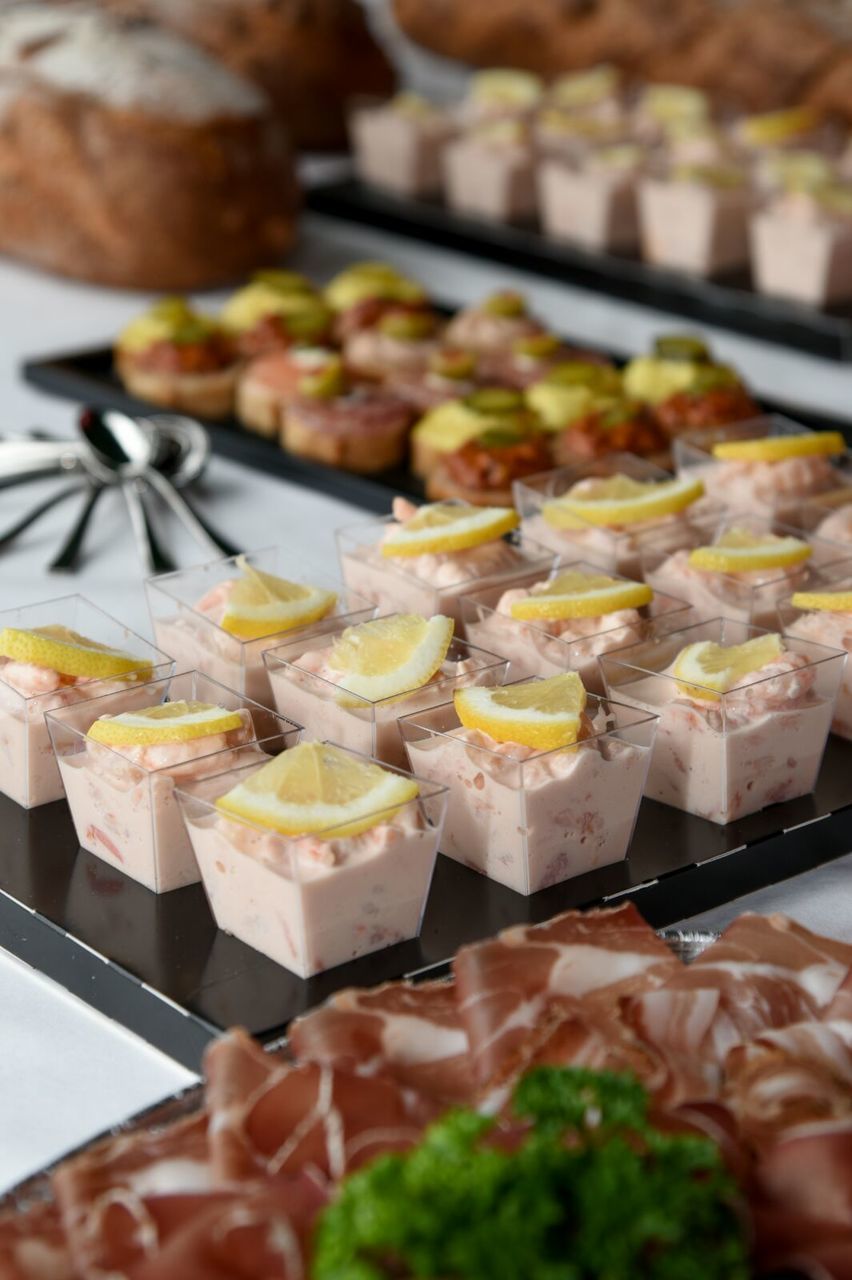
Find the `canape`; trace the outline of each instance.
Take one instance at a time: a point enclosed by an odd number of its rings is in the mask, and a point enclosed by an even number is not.
[[[536,209],[535,184],[535,159],[528,125],[519,119],[502,119],[475,126],[449,144],[444,152],[445,196],[448,205],[458,212],[500,222],[518,221],[531,217]]]
[[[409,404],[421,415],[442,404],[466,398],[482,385],[477,358],[473,353],[442,346],[430,357],[427,369],[412,373],[394,372],[388,384],[394,393]]]
[[[551,466],[553,461],[550,435],[542,430],[539,424],[522,421],[489,428],[454,451],[444,453],[427,475],[426,494],[430,500],[458,499],[478,506],[512,506],[512,487],[515,481],[537,474]]]
[[[385,103],[357,108],[350,117],[349,128],[359,175],[366,182],[408,196],[423,197],[438,194],[443,184],[443,152],[457,127],[449,114],[419,95],[404,91]]]
[[[630,453],[636,456],[654,458],[658,461],[669,462],[669,441],[665,432],[645,405],[622,396],[608,397],[599,395],[582,408],[578,407],[577,416],[569,419],[561,431],[553,436],[553,459],[557,466],[570,464],[579,460],[598,458],[613,453]]]
[[[645,151],[634,144],[624,144],[598,148],[572,162],[550,156],[541,163],[538,173],[538,192],[542,225],[548,235],[596,250],[625,251],[635,248],[639,241],[637,186],[645,164]]]
[[[432,877],[446,805],[446,789],[331,744],[306,741],[263,765],[242,767],[181,787],[178,796],[206,892],[218,926],[302,978],[418,935]]]
[[[568,363],[581,363],[612,368],[611,363],[606,358],[581,348],[570,346],[555,334],[541,332],[516,339],[509,347],[483,355],[479,363],[482,379],[496,385],[522,390],[547,377],[550,372]]]
[[[330,348],[292,346],[285,349],[271,351],[252,360],[241,371],[237,385],[236,406],[238,416],[245,427],[261,435],[271,438],[278,438],[282,429],[284,412],[291,402],[299,397],[301,385],[304,379],[316,377],[339,365],[339,354]]]
[[[426,291],[419,283],[386,263],[366,261],[354,263],[339,273],[327,284],[323,293],[324,299],[334,314],[334,335],[341,343],[350,334],[363,327],[372,327],[386,310],[406,307],[415,310],[428,307]]]
[[[621,375],[618,370],[606,362],[590,361],[586,359],[573,359],[556,364],[525,390],[525,402],[535,410],[546,429],[558,433],[592,408],[593,404],[601,397],[612,399],[623,395]]]
[[[453,346],[487,356],[510,350],[515,342],[545,332],[543,324],[529,312],[526,301],[522,294],[512,290],[501,290],[490,295],[481,302],[462,308],[451,320],[444,335],[447,343]]]
[[[343,345],[343,357],[347,370],[355,377],[378,381],[393,381],[395,377],[421,374],[429,368],[430,362],[439,351],[443,322],[437,314],[427,309],[411,310],[390,308],[384,311],[373,326],[361,328],[347,337]]]
[[[771,805],[808,794],[816,783],[846,655],[822,646],[718,618],[600,658],[609,698],[660,716],[645,795],[722,826]]]
[[[156,893],[168,892],[199,881],[200,875],[175,797],[176,786],[239,766],[257,765],[298,741],[301,727],[245,699],[243,695],[195,671],[141,685],[129,698],[117,693],[47,714],[47,724],[80,846]]]
[[[151,678],[170,675],[174,667],[173,659],[79,596],[67,597],[0,613],[0,791],[25,809],[59,800],[64,792],[44,718],[46,712],[110,694],[131,706],[145,706],[145,694],[138,691]]]
[[[276,706],[281,714],[298,720],[308,737],[326,738],[395,766],[404,764],[405,754],[397,723],[401,715],[436,705],[451,696],[454,689],[470,685],[490,685],[504,682],[509,661],[453,637],[453,618],[441,615],[390,614],[355,626],[341,626],[308,640],[292,641],[267,652],[265,659]]]
[[[116,370],[126,390],[141,399],[196,416],[215,418],[226,416],[233,408],[239,368],[238,354],[231,338],[217,322],[195,311],[181,298],[168,298],[158,302],[124,329],[117,340],[114,354]]]
[[[574,673],[545,680],[516,683],[497,690],[473,690],[445,705],[404,717],[400,724],[412,769],[450,788],[441,852],[525,896],[626,857],[643,792],[656,724],[656,716],[608,703],[596,696],[582,697],[583,711],[560,719],[575,722],[568,742],[551,747],[543,730],[560,721],[559,713],[540,709],[560,697],[553,686],[565,682],[582,685]]]
[[[428,411],[415,425],[411,434],[411,467],[416,475],[427,478],[444,457],[487,432],[518,432],[526,436],[538,427],[537,414],[527,406],[521,393],[511,389],[496,387],[481,387],[463,399],[445,402]]]
[[[658,337],[651,355],[637,357],[628,362],[623,373],[624,389],[629,396],[648,404],[657,420],[671,438],[690,428],[710,427],[754,418],[761,412],[736,370],[715,360],[703,339],[687,334],[672,334]]]
[[[639,205],[642,251],[644,257],[654,264],[701,276],[710,276],[737,270],[745,266],[749,259],[749,220],[753,205],[753,196],[744,170],[731,166],[679,163],[659,175],[644,177],[639,186]]]
[[[295,345],[320,345],[330,337],[332,316],[329,309],[313,285],[303,277],[288,271],[267,270],[257,273],[250,283],[233,295],[222,310],[219,321],[232,338],[240,355],[249,359],[271,351],[285,349]]]

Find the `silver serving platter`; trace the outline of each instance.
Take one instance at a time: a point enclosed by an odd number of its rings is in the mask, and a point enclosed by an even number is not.
[[[0,1197],[0,1212],[21,1212],[52,1199],[51,1177],[55,1169],[67,1160],[82,1154],[106,1139],[162,1129],[175,1122],[196,1114],[203,1106],[203,1083],[199,1082],[137,1112],[120,1123],[97,1134],[14,1186]],[[718,932],[696,929],[664,929],[659,934],[677,957],[686,964],[690,963],[718,938]],[[266,1045],[265,1051],[275,1054],[286,1054],[287,1038],[283,1037]]]

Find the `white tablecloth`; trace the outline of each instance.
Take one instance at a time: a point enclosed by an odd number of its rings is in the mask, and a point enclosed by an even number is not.
[[[0,1190],[126,1115],[189,1082],[186,1071],[9,956],[0,953]],[[420,275],[438,295],[457,301],[471,299],[500,284],[522,287],[553,326],[571,336],[627,353],[643,347],[655,331],[684,327],[680,320],[400,240],[316,219],[309,220],[295,266],[324,277],[356,257],[385,257]],[[28,390],[17,378],[17,363],[25,356],[110,340],[120,325],[142,308],[145,298],[51,279],[4,263],[0,267],[0,433],[38,424],[70,434],[73,426],[70,406]],[[80,573],[71,577],[49,576],[43,569],[72,518],[71,506],[60,507],[0,559],[0,609],[79,591],[147,636],[149,629],[133,543],[120,499],[105,496],[93,527],[89,555]],[[248,548],[287,543],[333,569],[333,529],[359,515],[352,507],[215,459],[198,498],[219,526]],[[759,391],[837,412],[851,408],[849,369],[710,330],[717,351],[743,368]],[[702,917],[701,923],[715,928],[747,905],[760,910],[786,910],[807,924],[852,939],[852,857]],[[44,486],[32,485],[0,493],[0,528],[36,501]],[[169,543],[188,565],[199,557],[180,530],[164,523]]]

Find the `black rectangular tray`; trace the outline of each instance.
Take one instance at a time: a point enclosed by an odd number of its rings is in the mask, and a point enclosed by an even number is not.
[[[222,1029],[238,1023],[265,1041],[281,1036],[292,1018],[343,987],[442,972],[459,947],[514,924],[540,922],[568,908],[593,906],[630,897],[654,927],[662,927],[840,857],[852,847],[852,744],[831,738],[815,792],[722,828],[649,800],[643,802],[628,861],[580,876],[526,898],[440,855],[419,940],[402,943],[303,981],[247,946],[216,928],[200,884],[158,896],[80,848],[64,800],[29,812],[0,796],[3,851],[0,860],[0,945],[193,1070],[197,1069],[205,1044]]]
[[[632,255],[587,250],[545,236],[534,223],[500,223],[456,213],[440,201],[406,197],[374,188],[354,177],[309,188],[307,205],[317,213],[366,225],[478,256],[653,308],[666,310],[706,324],[725,328],[844,363],[852,359],[852,301],[823,309],[757,293],[746,271],[709,280],[651,265]]]

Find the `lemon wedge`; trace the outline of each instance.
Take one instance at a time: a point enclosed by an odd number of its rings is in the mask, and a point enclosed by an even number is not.
[[[191,741],[204,736],[227,733],[240,728],[243,722],[240,714],[215,704],[183,700],[159,704],[133,712],[122,713],[115,716],[104,716],[95,721],[88,730],[87,737],[106,746],[142,746]]]
[[[745,529],[733,527],[724,532],[715,544],[696,548],[689,554],[689,562],[692,567],[710,572],[735,573],[766,569],[789,567],[803,562],[812,556],[814,550],[807,542],[792,536],[780,536],[769,534],[756,535]]]
[[[820,592],[812,591],[794,593],[791,599],[792,606],[803,610],[837,612],[852,612],[852,591]]]
[[[820,115],[813,107],[802,105],[769,112],[748,117],[740,123],[739,130],[742,140],[753,146],[771,146],[810,131],[820,122]]]
[[[396,529],[381,545],[382,556],[391,557],[408,557],[426,554],[454,553],[496,540],[517,527],[520,522],[518,514],[512,508],[492,507],[479,507],[464,503],[439,502],[422,506],[414,516]]]
[[[661,518],[684,510],[704,494],[704,488],[700,480],[683,477],[662,481],[637,481],[621,473],[609,477],[582,482],[583,488],[578,496],[576,486],[559,498],[543,506],[542,517],[554,527],[577,527],[577,522],[606,527],[632,524]]]
[[[384,769],[376,764],[356,758],[340,748],[316,742],[306,742],[286,751],[265,765],[216,801],[216,808],[227,815],[268,827],[284,835],[297,835],[328,831],[329,838],[352,837],[390,819],[401,807],[415,799],[420,791],[415,781]]]
[[[653,598],[653,591],[647,584],[623,580],[599,574],[567,570],[559,573],[544,585],[511,605],[511,616],[518,619],[560,619],[594,617],[629,608],[638,608],[649,603]]]
[[[327,616],[337,604],[336,593],[311,586],[291,582],[258,569],[247,561],[244,556],[238,556],[237,564],[244,576],[236,581],[231,592],[222,621],[223,629],[242,639],[253,639],[303,626]]]
[[[152,663],[121,650],[112,649],[61,625],[46,625],[31,629],[4,628],[0,633],[0,656],[53,670],[60,674],[85,679],[97,679],[121,676],[134,673],[140,682],[151,678]]]
[[[586,693],[580,676],[573,671],[540,680],[532,680],[504,687],[474,687],[457,690],[454,695],[455,708],[463,727],[483,731],[498,742],[513,742],[543,751],[569,746],[577,741],[581,725],[581,718],[586,702]]]
[[[747,676],[778,658],[784,652],[781,636],[776,633],[768,633],[754,638],[738,645],[726,646],[710,641],[697,642],[687,646],[679,653],[673,665],[673,673],[677,679],[680,691],[688,697],[708,701],[717,701],[720,694],[727,692],[741,684]]]
[[[841,433],[834,431],[822,431],[788,435],[769,436],[752,439],[720,442],[713,446],[713,456],[719,460],[734,461],[774,462],[789,458],[816,455],[835,455],[845,453],[846,443]]]
[[[375,703],[417,689],[427,683],[444,663],[453,635],[454,619],[439,615],[427,619],[418,615],[399,614],[368,621],[345,629],[330,648],[328,664],[343,675],[341,695],[337,698],[341,705],[352,705],[352,699],[345,698],[348,693]]]

